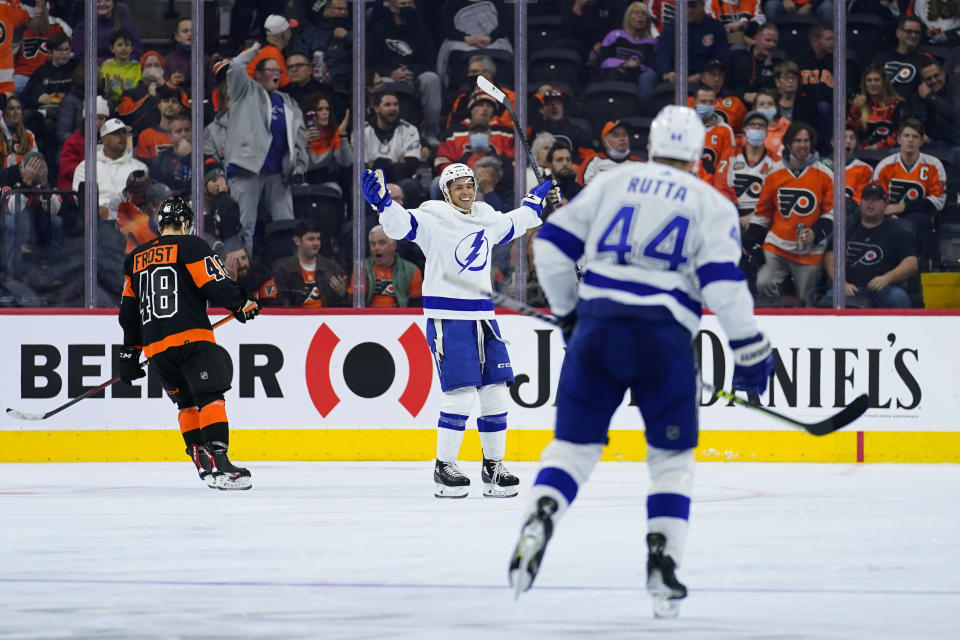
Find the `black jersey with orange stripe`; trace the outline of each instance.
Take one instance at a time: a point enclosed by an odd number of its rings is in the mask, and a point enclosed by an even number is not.
[[[140,245],[127,256],[124,265],[124,289],[120,307],[119,320],[124,332],[124,345],[140,347],[148,358],[171,347],[202,340],[215,342],[206,310],[206,302],[233,310],[242,307],[244,295],[239,285],[228,276],[220,259],[203,239],[193,235],[164,235]]]

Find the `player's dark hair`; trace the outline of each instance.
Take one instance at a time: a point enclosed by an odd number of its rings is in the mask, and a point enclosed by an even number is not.
[[[788,127],[784,134],[783,141],[784,146],[789,149],[797,135],[802,131],[807,131],[810,137],[811,149],[816,149],[818,139],[816,130],[810,125],[801,121],[793,121]]]

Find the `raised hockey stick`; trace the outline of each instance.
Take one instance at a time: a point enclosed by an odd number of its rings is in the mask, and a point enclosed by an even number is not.
[[[742,407],[756,410],[776,418],[792,426],[798,427],[815,436],[827,435],[848,425],[865,413],[869,406],[869,398],[867,394],[861,394],[839,412],[824,420],[814,423],[802,422],[761,405],[750,402],[722,389],[716,389],[711,385],[701,382],[702,386],[715,397],[723,399]],[[476,287],[472,292],[483,295],[488,295],[494,304],[540,320],[560,327],[557,317],[542,312],[517,299],[495,291],[490,294]],[[448,275],[444,275],[447,281],[460,287],[470,288],[469,285]]]
[[[12,408],[7,408],[6,413],[18,419],[35,421],[44,420],[63,411],[84,399],[90,397],[120,381],[121,377],[114,377],[85,392],[79,396],[45,413],[31,413],[25,412]],[[212,329],[216,329],[234,318],[232,314],[221,319],[212,325]],[[141,361],[141,367],[147,364],[148,360]]]
[[[502,91],[481,75],[477,75],[477,86],[483,91],[492,97],[504,107],[510,115],[514,124],[518,136],[525,150],[538,183],[542,183],[545,180],[534,158],[525,134],[517,117],[503,91]]]

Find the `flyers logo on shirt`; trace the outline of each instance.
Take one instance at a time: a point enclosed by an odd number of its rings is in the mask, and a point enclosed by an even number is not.
[[[701,163],[705,171],[711,174],[714,174],[716,170],[716,158],[717,160],[716,150],[710,147],[704,147],[702,155]]]
[[[890,200],[895,203],[917,201],[922,200],[925,196],[925,190],[923,185],[914,181],[898,179],[892,179],[889,184]]]
[[[916,78],[916,69],[913,65],[900,61],[889,61],[884,64],[884,69],[892,83],[909,84]]]
[[[308,349],[305,364],[306,383],[310,399],[320,415],[326,418],[342,400],[336,390],[345,388],[358,397],[367,399],[378,398],[390,391],[397,376],[398,363],[384,344],[389,337],[377,336],[377,341],[369,341],[346,345],[329,325],[324,322],[316,331]],[[412,416],[416,417],[426,404],[432,384],[432,356],[424,334],[417,323],[411,323],[395,340],[400,346],[407,362],[408,373],[405,386],[395,400]],[[342,362],[342,366],[332,366],[336,355],[336,362]]]
[[[782,188],[778,190],[778,200],[779,210],[782,216],[787,218],[794,214],[801,216],[807,216],[814,212],[817,208],[818,201],[815,195],[810,191],[806,189],[796,188]]]
[[[754,175],[746,174],[736,174],[734,177],[734,188],[735,192],[738,197],[742,196],[746,194],[754,198],[758,198],[762,188],[763,182],[763,178]]]
[[[879,263],[883,258],[883,251],[881,246],[873,244],[858,242],[847,242],[847,252],[848,260],[853,258],[855,264],[861,264],[865,266],[870,266]]]

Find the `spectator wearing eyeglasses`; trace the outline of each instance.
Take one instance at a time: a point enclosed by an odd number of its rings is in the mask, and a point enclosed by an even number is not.
[[[917,114],[919,120],[926,123],[928,146],[935,149],[948,150],[952,152],[955,167],[960,166],[960,85],[952,85],[939,63],[930,60],[927,65],[921,68],[921,83],[918,89],[920,102]]]
[[[918,92],[920,81],[920,69],[934,58],[928,54],[917,50],[923,35],[923,24],[918,17],[904,15],[898,20],[896,32],[897,46],[894,50],[884,49],[876,56],[873,62],[881,66],[889,79],[894,91],[904,98],[908,112],[914,113],[919,99]]]
[[[290,81],[282,90],[293,98],[298,104],[303,102],[306,97],[312,94],[319,93],[329,96],[333,95],[334,88],[325,82],[320,82],[314,78],[312,65],[308,57],[301,53],[293,53],[287,56],[286,63],[287,71]]]
[[[72,50],[69,40],[65,34],[59,33],[50,37],[46,42],[46,48],[50,53],[42,64],[31,73],[21,94],[26,107],[32,109],[45,108],[49,109],[47,116],[55,118],[55,109],[72,86],[74,69],[77,63],[72,58]]]
[[[293,37],[292,28],[299,26],[297,20],[288,20],[284,17],[279,15],[269,15],[264,22],[265,42],[261,47],[257,54],[247,65],[247,75],[253,77],[261,62],[268,58],[274,60],[281,71],[278,80],[278,87],[286,87],[290,81],[285,64],[284,52]]]
[[[253,78],[247,76],[246,67],[260,52],[260,44],[256,43],[231,60],[228,72],[228,88],[231,116],[229,120],[225,154],[230,189],[240,208],[243,243],[251,255],[259,206],[262,201],[273,220],[293,219],[293,203],[289,182],[292,175],[305,173],[308,163],[303,115],[296,102],[289,95],[278,91],[282,67],[271,57],[264,58],[256,65]]]

